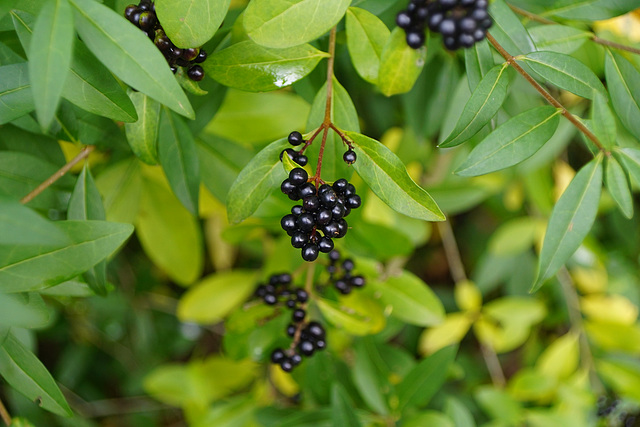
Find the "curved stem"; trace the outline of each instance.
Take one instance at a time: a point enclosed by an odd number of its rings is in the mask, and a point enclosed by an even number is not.
[[[0,417],[6,426],[10,426],[12,424],[12,420],[11,417],[3,403],[1,399],[0,402]]]

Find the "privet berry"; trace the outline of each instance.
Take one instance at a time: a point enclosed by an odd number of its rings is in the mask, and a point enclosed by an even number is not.
[[[156,46],[163,54],[169,65],[171,72],[176,73],[179,67],[183,67],[187,69],[186,73],[189,78],[194,81],[201,81],[205,74],[203,68],[199,64],[205,61],[207,57],[207,53],[204,49],[198,48],[193,48],[181,49],[174,45],[164,32],[163,28],[159,22],[155,10],[155,4],[149,0],[141,0],[138,5],[131,4],[125,8],[124,15],[127,19],[139,28],[153,41]]]
[[[471,47],[475,43],[484,39],[487,31],[492,26],[492,20],[487,10],[488,6],[488,0],[410,0],[406,10],[400,12],[396,17],[396,24],[405,30],[407,44],[412,48],[417,49],[424,45],[426,28],[434,32],[441,33],[443,37],[443,44],[447,49],[452,50]]]
[[[330,279],[329,280],[340,293],[345,295],[350,293],[353,288],[361,288],[365,286],[366,282],[365,278],[360,275],[352,275],[355,265],[352,259],[348,258],[341,260],[341,256],[340,252],[336,250],[332,250],[329,254],[330,265],[326,268],[330,275]]]
[[[298,152],[291,148],[287,148],[281,152],[280,156],[280,160],[282,161],[283,155],[287,154],[291,160],[301,166],[305,166],[308,162],[308,158],[304,155]],[[298,146],[305,142],[301,133],[297,131],[292,131],[288,137],[288,142],[294,146]]]

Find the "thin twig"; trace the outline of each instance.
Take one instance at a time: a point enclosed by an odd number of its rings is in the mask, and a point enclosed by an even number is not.
[[[3,421],[6,426],[10,426],[12,424],[12,420],[11,417],[3,403],[1,399],[0,400],[0,417]]]
[[[438,229],[442,240],[446,258],[449,265],[450,272],[455,283],[465,282],[467,278],[455,237],[449,221],[448,219],[447,221],[437,222]]]
[[[507,4],[514,12],[523,16],[533,21],[549,25],[550,24],[557,24],[557,22],[548,19],[541,16],[520,8],[511,4]]]
[[[480,346],[483,357],[493,384],[498,387],[503,388],[506,384],[506,379],[496,352],[489,346],[481,343]]]
[[[79,154],[61,168],[50,177],[23,198],[21,200],[21,204],[27,204],[63,176],[74,166],[89,155],[96,147],[92,145],[84,147]]]
[[[624,45],[614,42],[600,38],[594,35],[590,38],[594,42],[606,46],[611,47],[622,50],[632,53],[640,55],[640,49]]]
[[[329,46],[329,55],[327,67],[327,94],[325,108],[325,113],[324,118],[323,125],[327,127],[331,124],[331,116],[332,96],[334,68],[335,55],[336,39],[336,27],[333,27],[330,33]]]
[[[302,321],[297,323],[295,332],[291,343],[287,351],[291,356],[300,342],[302,331],[308,322]],[[311,294],[312,296],[314,273],[315,275],[315,267],[316,263],[309,263],[305,280],[305,289],[310,298]],[[308,302],[300,304],[300,309],[306,310]]]
[[[486,35],[487,39],[494,47],[505,59],[510,66],[511,66],[529,82],[551,105],[561,110],[561,114],[566,118],[590,140],[591,140],[598,149],[606,155],[610,157],[610,152],[606,150],[602,144],[594,134],[547,91],[537,82],[516,62],[516,58],[507,52],[495,39],[488,32]]]

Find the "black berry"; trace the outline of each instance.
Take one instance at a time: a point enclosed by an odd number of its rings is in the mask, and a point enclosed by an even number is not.
[[[288,141],[291,145],[296,146],[297,146],[304,142],[303,138],[301,133],[297,131],[294,131],[290,133],[288,137]]]
[[[195,65],[188,69],[187,75],[190,79],[194,81],[201,81],[204,77],[204,72],[203,68],[199,65]]]

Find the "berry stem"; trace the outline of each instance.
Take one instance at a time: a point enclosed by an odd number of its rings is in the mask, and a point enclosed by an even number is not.
[[[299,154],[303,154],[307,147],[311,145],[317,136],[323,128],[324,127],[320,126],[305,143],[301,149],[299,150]]]
[[[308,263],[307,274],[305,280],[305,289],[309,296],[309,300],[306,302],[301,304],[300,308],[306,311],[307,306],[310,299],[311,299],[313,286],[313,281],[315,273],[315,263]],[[295,332],[291,344],[286,352],[290,355],[294,352],[300,341],[302,331],[309,322],[302,321],[297,323]]]
[[[6,426],[10,426],[12,424],[12,420],[11,417],[3,403],[1,399],[0,402],[0,417]]]
[[[322,127],[326,128],[330,126],[331,124],[332,97],[333,87],[334,65],[335,57],[336,33],[336,27],[333,27],[330,33],[329,46],[329,55],[327,67],[327,90],[324,121],[323,122]]]
[[[606,150],[602,144],[594,134],[547,91],[536,81],[517,63],[516,59],[501,46],[490,33],[486,33],[486,38],[500,54],[504,57],[507,62],[507,64],[511,66],[520,74],[553,106],[561,110],[561,114],[566,118],[590,140],[591,140],[598,149],[606,155],[611,156],[610,152]]]
[[[333,123],[330,123],[330,128],[339,135],[343,142],[351,149],[353,148],[351,142],[342,131],[337,128]]]

